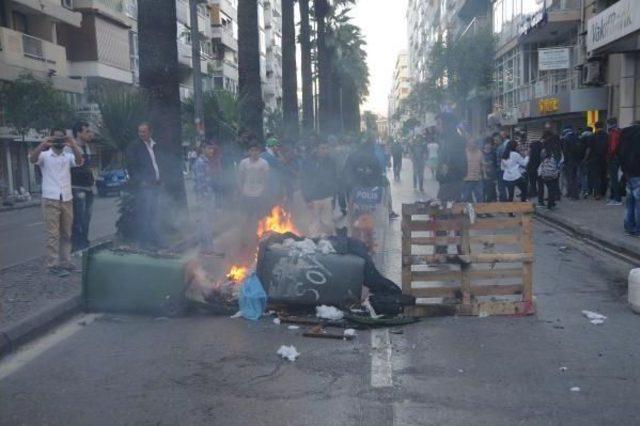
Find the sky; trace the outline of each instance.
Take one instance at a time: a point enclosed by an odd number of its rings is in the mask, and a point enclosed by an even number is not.
[[[358,0],[352,12],[355,24],[359,26],[367,41],[367,49],[370,77],[369,96],[361,110],[370,110],[383,116],[387,115],[388,96],[392,86],[393,71],[397,55],[401,50],[406,50],[408,41],[406,17],[407,0]]]

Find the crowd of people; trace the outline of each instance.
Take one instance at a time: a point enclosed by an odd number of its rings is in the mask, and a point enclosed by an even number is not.
[[[535,200],[540,208],[554,209],[563,196],[573,200],[584,199],[606,200],[608,206],[622,205],[622,198],[626,197],[625,231],[632,236],[640,236],[640,121],[624,129],[619,128],[616,118],[609,118],[606,123],[596,122],[593,128],[574,129],[571,125],[564,126],[559,134],[554,131],[553,123],[547,123],[540,139],[528,140],[526,133],[505,128],[479,140],[468,135],[452,114],[444,113],[438,116],[436,128],[428,128],[404,145],[399,141],[392,142],[390,148],[393,155],[395,180],[400,179],[401,155],[406,152],[413,162],[413,188],[424,193],[424,172],[428,169],[440,184],[439,199],[448,201],[481,202],[513,201],[517,195],[520,201]]]

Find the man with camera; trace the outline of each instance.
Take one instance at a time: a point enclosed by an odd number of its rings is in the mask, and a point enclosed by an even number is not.
[[[65,131],[59,128],[54,128],[51,132],[51,136],[47,138],[30,153],[30,161],[40,167],[42,174],[42,199],[44,222],[47,238],[47,266],[51,273],[62,276],[68,274],[74,267],[70,260],[71,246],[71,235],[73,219],[73,208],[71,182],[71,168],[83,164],[82,152],[72,137],[66,136]],[[66,152],[65,147],[69,148],[71,152]]]

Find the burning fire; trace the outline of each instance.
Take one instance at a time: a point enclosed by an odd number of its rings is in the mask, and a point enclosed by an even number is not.
[[[299,233],[298,232],[291,218],[291,215],[280,206],[274,206],[269,215],[260,220],[257,229],[257,237],[260,239],[269,232],[284,233],[290,232],[295,234]]]
[[[248,272],[248,268],[244,266],[237,265],[233,265],[227,275],[227,278],[235,282],[243,282],[246,277]]]

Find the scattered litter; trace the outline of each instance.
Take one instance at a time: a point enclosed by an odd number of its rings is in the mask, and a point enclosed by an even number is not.
[[[371,318],[372,318],[376,319],[380,317],[380,315],[377,315],[369,300],[369,298],[367,298],[362,304],[368,312]]]
[[[459,374],[460,373],[464,373],[464,370],[462,369],[458,369]]]
[[[561,368],[560,366],[560,371],[564,372],[568,370],[567,367],[563,366]]]
[[[356,330],[351,328],[344,330],[344,336],[348,336],[352,337],[356,336]]]
[[[168,321],[169,319],[168,317],[162,316],[161,317],[157,317],[153,319],[156,321]]]
[[[604,322],[607,318],[607,317],[601,314],[592,311],[584,310],[583,309],[582,314],[588,319],[589,319],[592,324],[597,325],[604,323]]]
[[[452,201],[448,201],[446,204],[446,209],[451,209],[453,207],[453,203]]]
[[[479,312],[478,317],[481,318],[485,318],[489,316],[488,312],[484,311],[480,311],[482,312]]]
[[[296,330],[300,329],[300,327],[296,325],[289,325],[288,328],[290,330]]]
[[[239,311],[229,317],[233,319],[237,318],[241,318],[242,316],[242,311]]]
[[[251,320],[258,320],[262,315],[265,310],[267,301],[267,296],[257,275],[253,273],[245,280],[240,289],[239,304],[240,309],[244,318]]]
[[[283,345],[278,349],[277,354],[279,355],[283,358],[293,362],[300,354],[296,349],[294,346],[289,346]]]
[[[404,333],[404,330],[400,329],[391,329],[388,331],[392,334],[397,334],[399,335]]]
[[[581,388],[576,386],[577,387],[574,387],[570,388],[570,391],[573,392],[580,392],[581,390]]]
[[[332,306],[321,305],[316,307],[316,316],[319,318],[331,320],[340,320],[344,318],[344,313],[338,309]]]
[[[289,251],[288,252],[289,256],[306,256],[319,253],[326,254],[336,253],[335,249],[328,240],[321,240],[317,243],[310,239],[304,239],[299,241],[289,238],[284,240],[281,244],[274,244],[273,246],[277,248],[283,248]]]
[[[281,322],[280,318],[274,318],[273,321],[274,324],[279,325],[281,324]]]

